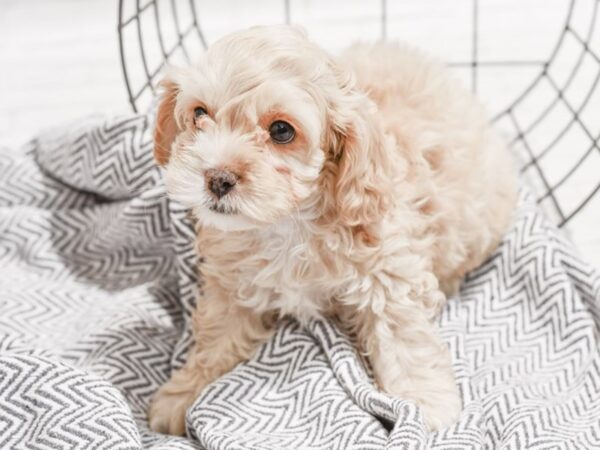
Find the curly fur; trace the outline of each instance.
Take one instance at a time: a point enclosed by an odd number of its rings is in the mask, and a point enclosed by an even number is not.
[[[462,407],[447,349],[438,337],[434,320],[447,295],[455,291],[465,273],[482,263],[497,245],[509,221],[515,198],[515,179],[509,152],[488,124],[484,111],[471,95],[449,76],[445,68],[417,51],[397,44],[355,45],[336,60],[308,40],[298,28],[281,26],[254,28],[225,37],[210,47],[195,67],[172,70],[163,84],[165,91],[157,116],[155,158],[165,169],[165,181],[170,197],[189,207],[197,220],[198,248],[205,260],[200,269],[205,285],[194,319],[196,343],[185,364],[159,391],[150,409],[151,428],[162,432],[184,433],[184,413],[203,387],[249,357],[271,333],[278,316],[291,315],[302,321],[321,314],[330,317],[355,336],[361,351],[368,355],[381,390],[417,402],[432,430],[446,426],[456,419]],[[219,200],[206,189],[206,171],[217,168],[233,172],[240,179],[234,190]],[[296,127],[297,137],[289,144],[276,144],[269,139],[268,124],[282,117]],[[196,120],[192,110],[200,105],[210,113]]]

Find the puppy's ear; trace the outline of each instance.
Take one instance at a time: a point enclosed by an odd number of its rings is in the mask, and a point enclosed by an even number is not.
[[[392,196],[389,153],[391,146],[386,138],[374,112],[375,107],[365,96],[353,91],[342,92],[343,97],[330,113],[330,123],[325,140],[327,159],[324,170],[326,183],[325,191],[328,193],[330,205],[324,207],[333,214],[335,221],[345,226],[354,227],[376,223],[387,209]]]
[[[162,166],[166,165],[169,159],[171,151],[171,145],[180,131],[175,116],[175,108],[177,95],[179,91],[178,85],[170,79],[166,78],[159,84],[163,90],[157,112],[154,133],[154,156],[157,163]]]

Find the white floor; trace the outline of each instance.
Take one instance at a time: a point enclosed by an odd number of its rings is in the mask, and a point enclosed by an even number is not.
[[[0,0],[0,146],[17,147],[43,128],[61,124],[93,112],[112,114],[130,112],[120,61],[117,36],[117,2],[113,0]],[[485,0],[485,8],[480,6],[478,59],[532,61],[550,52],[563,25],[568,2],[563,0]],[[473,51],[471,47],[473,0],[415,2],[408,0],[387,0],[387,37],[404,39],[423,47],[452,63],[472,61]],[[359,36],[365,39],[377,39],[381,34],[381,3],[356,0],[330,0],[326,3],[315,0],[290,0],[292,21],[304,25],[315,39],[334,50]],[[280,22],[284,13],[283,0],[267,0],[252,2],[240,0],[215,1],[198,0],[198,10],[202,11],[200,24],[209,43],[230,29],[262,22]],[[477,79],[478,92],[493,113],[500,111],[529,84],[539,67],[525,64],[510,69],[482,68]],[[600,268],[600,194],[580,213],[566,229],[586,257]],[[557,157],[545,161],[548,174],[564,172],[565,161],[577,153],[572,149],[590,145],[583,139],[578,142],[576,133],[570,133]],[[565,188],[566,195],[577,195],[600,182],[600,163],[589,161],[573,186]],[[595,71],[600,65],[590,63],[587,75],[578,76],[568,94],[576,101],[591,83]],[[583,29],[597,0],[578,0],[574,13],[575,26],[580,21]],[[566,120],[567,116],[547,121],[548,129],[541,128],[530,138],[542,140]],[[454,67],[455,73],[470,87],[473,83],[470,67]],[[581,115],[600,117],[600,101],[588,106]],[[600,25],[596,25],[592,47],[600,55]],[[564,66],[571,68],[569,57],[578,53],[575,43],[567,50]],[[136,0],[126,0],[126,12],[132,10]],[[140,54],[131,39],[126,49]],[[174,0],[183,7],[189,2]],[[171,3],[158,0],[160,6]]]

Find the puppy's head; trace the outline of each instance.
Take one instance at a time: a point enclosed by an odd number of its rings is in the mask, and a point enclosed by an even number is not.
[[[237,230],[267,226],[288,217],[312,220],[327,216],[351,225],[356,225],[375,218],[382,206],[378,168],[381,164],[381,132],[371,118],[373,106],[364,95],[356,92],[352,76],[340,69],[328,55],[313,44],[297,28],[278,26],[255,28],[227,36],[211,46],[194,67],[172,70],[162,83],[164,91],[158,111],[155,132],[155,160],[165,167],[165,182],[170,196],[191,209],[203,224],[225,230]]]

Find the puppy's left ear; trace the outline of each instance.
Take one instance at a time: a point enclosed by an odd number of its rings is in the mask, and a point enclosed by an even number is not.
[[[335,216],[331,218],[345,227],[366,226],[378,222],[387,209],[392,196],[391,185],[391,163],[389,153],[392,149],[390,143],[377,120],[374,104],[364,95],[347,86],[341,88],[342,96],[330,111],[328,128],[325,139],[327,158],[324,169],[325,189],[330,204],[325,206],[325,211]]]
[[[154,133],[154,156],[157,163],[162,166],[167,165],[171,152],[171,146],[180,130],[175,117],[175,108],[177,96],[179,92],[179,88],[177,84],[169,78],[165,78],[159,85],[163,90],[157,112]]]

